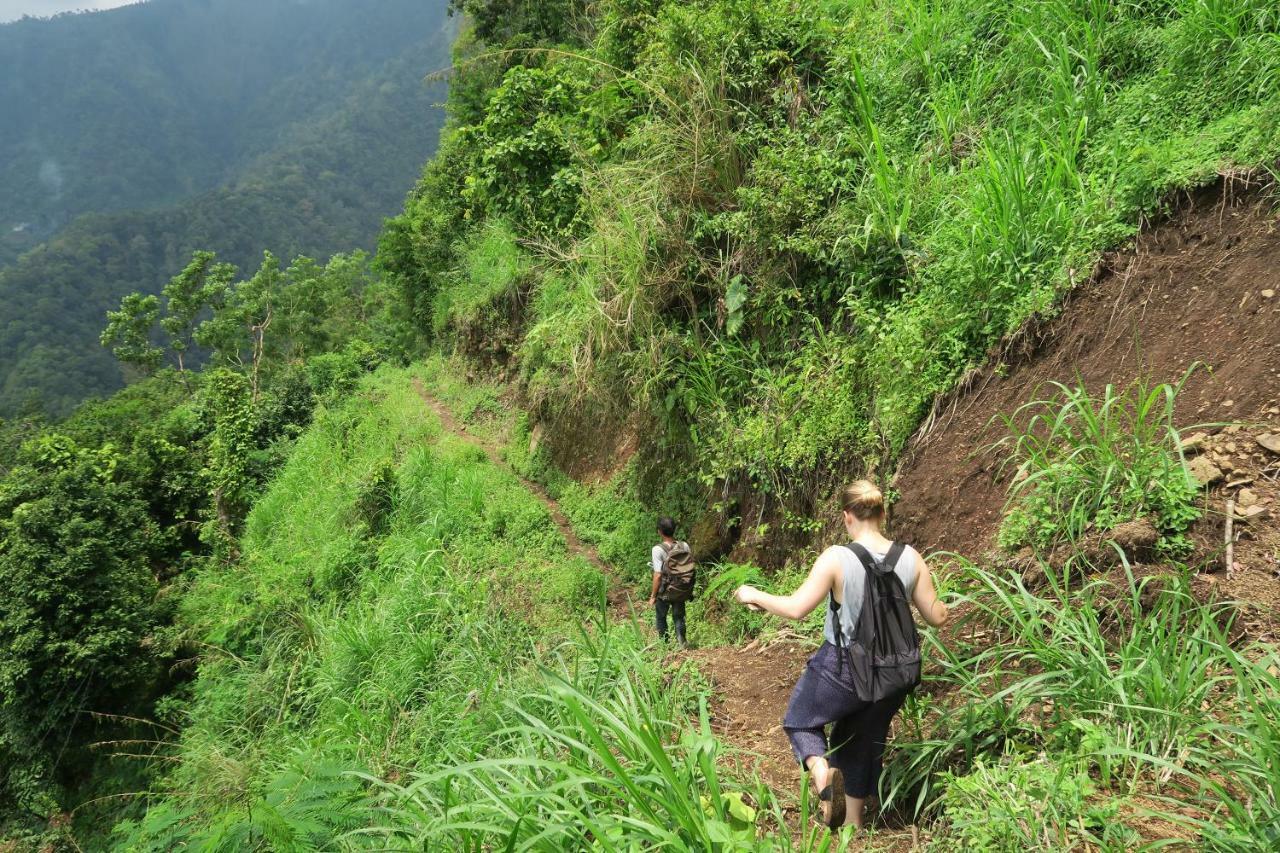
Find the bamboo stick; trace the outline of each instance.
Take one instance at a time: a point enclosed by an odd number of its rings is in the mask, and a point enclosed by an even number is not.
[[[1235,502],[1233,498],[1228,498],[1226,502],[1225,545],[1225,564],[1227,575],[1233,574],[1234,554],[1234,518]]]

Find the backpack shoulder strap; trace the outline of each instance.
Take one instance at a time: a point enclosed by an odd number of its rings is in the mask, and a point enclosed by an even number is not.
[[[864,569],[870,574],[879,563],[864,546],[856,542],[849,542],[843,546],[852,552]]]
[[[843,546],[854,553],[865,570],[869,573],[886,574],[893,571],[905,551],[905,545],[898,541],[894,541],[883,560],[876,560],[866,548],[857,542],[851,542]]]
[[[902,542],[894,540],[883,562],[884,566],[890,571],[894,570],[905,551],[906,547]]]

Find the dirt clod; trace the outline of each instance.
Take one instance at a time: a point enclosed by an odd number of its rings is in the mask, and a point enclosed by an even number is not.
[[[1183,437],[1180,441],[1180,447],[1185,454],[1191,454],[1198,453],[1203,447],[1208,438],[1208,434],[1202,431],[1198,431],[1188,436]]]
[[[1187,463],[1187,468],[1192,477],[1202,485],[1209,485],[1222,480],[1224,475],[1222,470],[1208,458],[1204,456],[1198,456]],[[1227,464],[1226,460],[1219,457],[1221,464]]]

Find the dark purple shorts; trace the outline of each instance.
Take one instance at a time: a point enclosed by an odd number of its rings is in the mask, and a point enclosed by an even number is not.
[[[905,692],[871,704],[859,699],[852,685],[850,665],[846,659],[842,672],[838,664],[839,652],[833,644],[825,643],[812,655],[794,689],[783,722],[797,759],[803,767],[812,756],[827,756],[831,764],[842,771],[846,793],[851,797],[864,798],[876,791],[883,753],[891,721],[905,699]],[[828,724],[832,726],[829,742],[826,732]]]

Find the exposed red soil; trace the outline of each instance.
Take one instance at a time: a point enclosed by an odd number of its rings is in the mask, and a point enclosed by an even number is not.
[[[1226,474],[1207,495],[1205,519],[1193,531],[1208,569],[1220,562],[1225,500],[1248,486],[1267,512],[1241,525],[1233,571],[1205,577],[1202,586],[1273,612],[1280,593],[1280,532],[1275,518],[1280,509],[1280,457],[1257,445],[1256,436],[1280,431],[1280,229],[1273,202],[1265,193],[1222,183],[1192,196],[1166,222],[1143,233],[1130,248],[1108,255],[1092,280],[1070,295],[1057,316],[1030,329],[971,376],[964,388],[940,401],[933,418],[913,441],[894,482],[902,497],[893,509],[892,531],[926,551],[945,550],[976,557],[990,551],[1001,519],[1007,485],[989,448],[1004,432],[999,417],[1013,414],[1021,404],[1051,394],[1047,382],[1082,383],[1099,391],[1108,383],[1123,386],[1141,375],[1155,382],[1176,382],[1198,361],[1208,367],[1193,374],[1177,401],[1176,420],[1180,429],[1198,424],[1236,422],[1239,426],[1211,428],[1206,452]]]
[[[712,724],[717,734],[736,746],[754,754],[752,763],[763,781],[780,794],[797,789],[802,777],[782,727],[782,720],[790,694],[803,669],[811,650],[792,643],[779,643],[762,647],[754,643],[742,648],[730,647],[699,649],[688,653],[710,680],[717,701],[713,708]]]

